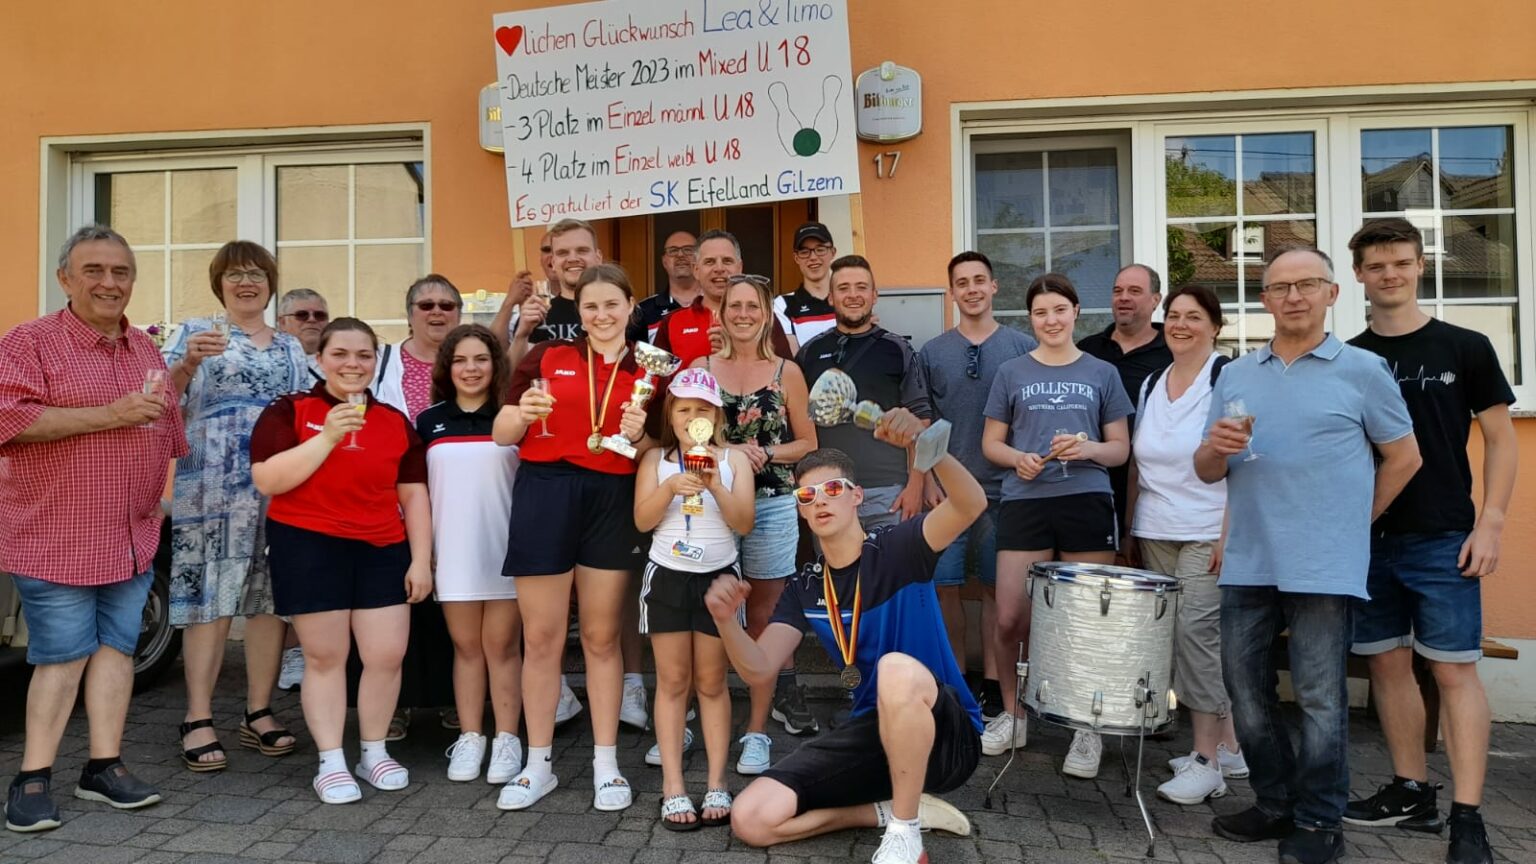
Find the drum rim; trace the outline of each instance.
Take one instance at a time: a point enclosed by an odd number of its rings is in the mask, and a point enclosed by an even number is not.
[[[1026,703],[1026,711],[1037,719],[1054,725],[1079,731],[1118,736],[1138,736],[1144,732],[1148,736],[1160,734],[1176,723],[1176,717],[1171,712],[1158,724],[1144,727],[1137,725],[1115,725],[1111,724],[1095,725],[1062,715],[1044,711]]]
[[[1038,562],[1030,567],[1029,578],[1044,578],[1054,581],[1082,584],[1103,584],[1107,582],[1112,590],[1153,591],[1180,591],[1182,586],[1178,579],[1163,574],[1115,565],[1088,564],[1080,562]]]

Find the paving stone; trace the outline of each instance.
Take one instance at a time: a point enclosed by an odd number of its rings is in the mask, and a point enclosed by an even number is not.
[[[245,856],[259,859],[282,860],[290,856],[298,844],[290,843],[278,843],[263,841],[254,844],[245,851]]]
[[[154,809],[150,808],[144,815],[114,810],[90,811],[69,819],[59,828],[48,835],[50,840],[72,843],[84,843],[111,846],[138,835],[157,820],[145,816]]]
[[[236,824],[250,824],[273,808],[273,801],[237,794],[212,794],[202,798],[181,813],[180,818],[205,822]]]
[[[166,842],[161,848],[167,851],[196,852],[207,852],[225,854],[238,854],[254,843],[267,838],[275,829],[259,826],[216,824],[199,824],[191,830]]]
[[[387,835],[343,830],[327,830],[316,832],[297,846],[293,853],[296,858],[331,864],[368,864],[381,852],[388,839]]]
[[[517,844],[501,839],[483,838],[442,837],[411,859],[412,864],[497,864],[510,853],[518,852]]]
[[[442,837],[454,837],[475,838],[486,836],[499,819],[500,811],[482,811],[470,809],[433,809],[419,811],[402,807],[390,821],[401,826],[401,832],[436,835]],[[542,837],[539,839],[567,839],[563,838]],[[588,833],[585,837],[590,840],[592,835]]]

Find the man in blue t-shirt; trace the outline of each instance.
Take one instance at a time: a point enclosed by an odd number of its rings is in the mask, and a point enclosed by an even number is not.
[[[933,795],[960,787],[973,772],[980,758],[980,712],[951,653],[932,579],[937,557],[986,509],[986,494],[956,458],[946,455],[932,468],[949,497],[930,512],[866,535],[856,513],[864,491],[852,482],[854,461],[840,450],[818,449],[796,466],[796,500],[824,554],[788,581],[770,624],[754,642],[735,617],[752,587],[745,580],[717,579],[705,600],[734,667],[751,684],[770,682],[807,632],[814,632],[842,670],[841,679],[855,701],[849,722],[806,743],[754,781],[737,797],[732,818],[733,833],[751,846],[769,846],[843,829],[882,826],[887,829],[874,861],[909,864],[924,860],[920,827],[967,835],[970,823],[960,811]],[[909,448],[925,424],[903,408],[886,412],[874,434],[878,441]]]

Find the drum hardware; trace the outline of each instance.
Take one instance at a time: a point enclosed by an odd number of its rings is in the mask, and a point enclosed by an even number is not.
[[[1134,774],[1129,766],[1126,748],[1127,736],[1120,736],[1120,752],[1123,771],[1126,780],[1125,797],[1135,797],[1149,840],[1146,857],[1155,857],[1155,835],[1152,822],[1141,792],[1140,783],[1146,736],[1151,724],[1155,721],[1158,709],[1154,691],[1150,685],[1152,674],[1148,669],[1137,682],[1134,690],[1136,705],[1142,708],[1143,722],[1141,730],[1137,736],[1137,753]]]
[[[1099,594],[1100,604],[1100,613],[1101,617],[1107,616],[1109,612],[1112,595],[1108,580],[1105,580]]]
[[[1026,659],[1026,644],[1020,641],[1015,671],[1016,675],[1016,690],[1013,708],[1011,712],[1012,722],[1010,745],[1017,740],[1019,718],[1024,712],[1024,698],[1029,675],[1029,663]],[[1010,746],[1008,760],[999,770],[985,793],[983,805],[985,809],[992,809],[992,793],[1012,763],[1017,753],[1018,747]]]

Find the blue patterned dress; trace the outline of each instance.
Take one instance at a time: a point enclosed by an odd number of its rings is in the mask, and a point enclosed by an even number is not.
[[[230,325],[230,344],[223,356],[205,358],[189,384],[182,401],[190,452],[176,464],[172,518],[172,563],[170,583],[170,621],[177,627],[241,615],[271,614],[273,610],[264,533],[265,500],[252,481],[249,450],[251,432],[260,413],[275,397],[310,387],[311,376],[302,344],[293,336],[277,331],[267,348],[258,348],[240,328]],[[172,333],[163,350],[168,365],[178,362],[186,352],[188,336],[213,327],[209,318],[188,319]]]

